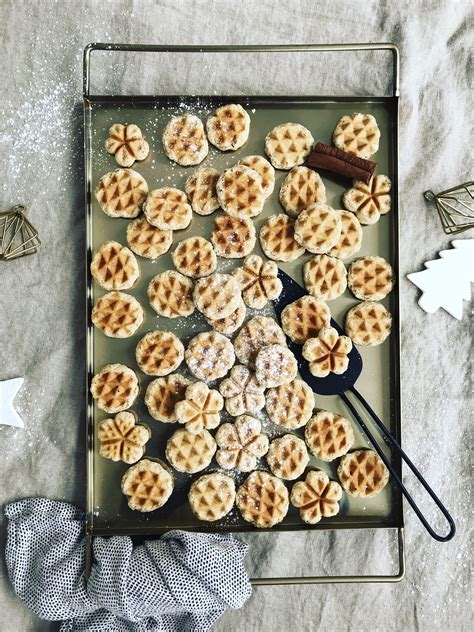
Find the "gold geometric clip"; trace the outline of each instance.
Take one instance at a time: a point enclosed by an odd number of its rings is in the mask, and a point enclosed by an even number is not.
[[[24,214],[27,208],[21,205],[16,205],[6,212],[0,213],[0,260],[9,260],[36,253],[38,248],[41,243],[36,230],[26,218]]]
[[[470,181],[434,195],[431,190],[424,192],[424,197],[429,201],[434,201],[445,233],[451,235],[459,233],[474,227],[474,181]]]

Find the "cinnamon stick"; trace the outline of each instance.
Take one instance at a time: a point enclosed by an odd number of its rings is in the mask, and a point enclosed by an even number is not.
[[[356,180],[361,180],[367,183],[373,175],[377,163],[373,161],[361,158],[355,155],[324,143],[318,142],[309,156],[307,160],[307,165],[312,168],[325,170]]]

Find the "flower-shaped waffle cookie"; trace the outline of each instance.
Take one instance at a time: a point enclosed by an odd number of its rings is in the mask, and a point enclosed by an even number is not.
[[[233,346],[231,341],[222,334],[215,331],[202,332],[191,339],[185,353],[185,360],[190,371],[198,380],[206,381],[212,381],[224,377],[232,367],[235,361],[235,355]]]
[[[141,370],[148,375],[157,376],[164,376],[169,374],[178,368],[184,358],[184,346],[176,335],[170,332],[166,331],[155,330],[146,334],[138,343],[136,349],[136,361]]]
[[[354,443],[354,433],[350,421],[343,417],[328,411],[321,410],[308,422],[305,428],[305,441],[311,453],[322,461],[330,462],[346,454],[352,447]]]
[[[175,266],[179,272],[187,276],[197,278],[208,276],[216,270],[217,266],[217,258],[211,243],[207,240],[200,236],[194,236],[180,242],[172,254],[172,259]]]
[[[265,139],[265,151],[274,167],[278,169],[290,169],[303,163],[309,154],[314,143],[314,139],[309,130],[300,124],[288,122],[277,126],[268,133]]]
[[[304,481],[300,481],[294,484],[290,496],[290,501],[293,506],[299,508],[301,517],[303,521],[309,524],[316,524],[323,518],[334,516],[338,514],[340,508],[338,502],[342,497],[342,490],[340,485],[336,481],[331,481],[325,472],[312,470],[307,475]]]
[[[167,376],[158,378],[152,381],[148,386],[145,395],[145,403],[148,409],[149,414],[156,420],[166,423],[175,423],[177,420],[175,412],[175,405],[185,398],[186,388],[191,384],[189,380],[178,374],[172,374]]]
[[[126,218],[131,219],[138,216],[148,193],[148,186],[144,178],[137,172],[131,169],[117,169],[102,176],[95,191],[95,196],[102,210],[109,216],[115,218]]]
[[[299,344],[303,344],[307,339],[315,337],[323,327],[329,326],[331,317],[329,308],[326,303],[311,296],[304,296],[285,307],[281,315],[282,326],[285,333],[292,341]]]
[[[345,330],[353,342],[358,345],[365,346],[374,346],[383,343],[390,334],[392,325],[392,317],[389,311],[380,303],[372,301],[367,301],[358,304],[349,310],[345,319]]]
[[[92,310],[91,319],[94,325],[99,329],[107,336],[117,338],[126,338],[132,336],[143,323],[144,315],[143,310],[139,302],[131,295],[121,292],[110,292],[99,298],[97,300]]]
[[[260,175],[254,170],[242,165],[237,165],[224,171],[219,178],[216,187],[217,194],[219,202],[222,208],[227,214],[237,218],[249,219],[258,215],[261,213],[265,200],[265,196]]]
[[[174,487],[174,482],[173,477],[169,470],[159,461],[152,461],[148,459],[143,459],[127,470],[122,478],[121,487],[123,494],[128,497],[128,505],[130,509],[142,512],[149,512],[157,509],[163,506],[167,501],[171,495]]]
[[[166,457],[170,464],[179,472],[194,473],[201,471],[210,465],[216,449],[216,443],[209,431],[205,430],[198,434],[193,434],[184,428],[175,431],[167,442],[166,449]]]
[[[304,441],[295,435],[287,434],[272,441],[267,454],[267,461],[271,471],[274,475],[286,480],[293,480],[299,477],[304,471],[309,461],[308,453]]]
[[[315,405],[315,401],[313,392],[307,383],[300,379],[296,379],[289,383],[275,388],[269,388],[265,395],[265,406],[268,417],[274,423],[291,430],[304,426],[310,418]]]
[[[336,147],[365,159],[369,158],[378,151],[379,146],[380,132],[375,117],[369,114],[357,113],[350,115],[345,115],[339,120],[333,133],[333,142]]]
[[[97,407],[108,413],[114,414],[128,409],[134,402],[139,392],[139,384],[138,379],[134,371],[125,365],[121,364],[107,364],[92,379],[90,391],[96,402]]]
[[[356,497],[366,498],[375,496],[380,493],[387,483],[389,479],[389,472],[382,460],[377,453],[371,450],[360,450],[345,455],[341,460],[337,472],[341,485],[348,495]]]
[[[103,457],[116,462],[122,461],[128,464],[132,464],[140,460],[143,456],[145,452],[145,446],[151,436],[150,430],[145,426],[137,423],[135,414],[125,411],[117,414],[114,419],[106,419],[99,423],[97,432],[97,436],[100,444],[99,449],[99,454]]]
[[[119,166],[127,168],[132,166],[135,161],[142,161],[148,156],[149,150],[149,145],[144,139],[140,128],[134,124],[125,125],[121,124],[113,124],[109,130],[109,135],[104,146],[109,154],[115,155],[115,160]]]
[[[259,384],[254,373],[249,370],[246,366],[240,365],[236,365],[231,369],[230,376],[221,382],[219,386],[219,390],[221,394],[225,399],[225,407],[228,413],[233,416],[237,416],[245,414],[254,414],[261,410],[265,404],[264,387]]]
[[[169,121],[164,130],[162,139],[165,153],[169,159],[183,166],[196,165],[202,162],[208,153],[209,148],[203,124],[197,116],[188,114],[189,115],[175,116]]]
[[[168,270],[153,277],[148,286],[147,292],[152,308],[161,316],[172,318],[191,315],[194,311],[193,292],[194,286],[192,280],[176,271]]]
[[[342,199],[345,208],[355,214],[361,224],[366,225],[374,224],[379,221],[381,215],[384,215],[390,211],[391,207],[391,200],[390,196],[391,182],[387,176],[383,175],[374,175],[367,184],[362,181],[354,181],[353,186],[344,193]]]
[[[255,309],[262,309],[269,301],[277,299],[280,295],[283,288],[281,280],[278,277],[278,266],[272,261],[263,261],[259,255],[253,254],[246,257],[241,268],[235,269],[233,273],[240,285],[243,299],[246,305]]]
[[[191,204],[193,211],[198,214],[203,216],[211,214],[219,208],[219,202],[217,198],[216,185],[220,174],[215,168],[205,167],[197,170],[188,177],[185,186],[185,191]]]
[[[260,175],[262,182],[262,187],[264,192],[265,198],[268,198],[274,190],[275,178],[275,171],[273,167],[263,156],[255,155],[251,155],[241,159],[238,164],[246,166],[256,171]]]
[[[179,423],[185,424],[186,430],[192,434],[199,434],[205,429],[212,429],[217,427],[220,422],[220,415],[224,401],[222,396],[217,390],[211,389],[203,382],[196,382],[186,387],[185,398],[177,403],[175,407],[175,414]]]
[[[237,418],[234,424],[228,423],[223,424],[218,430],[216,434],[216,441],[219,448],[216,453],[216,459],[219,465],[225,469],[231,469],[235,468],[242,472],[249,472],[255,469],[257,463],[257,459],[263,456],[267,453],[269,446],[269,441],[267,435],[262,432],[261,423],[259,420],[247,415],[242,415]]]
[[[289,383],[296,378],[298,370],[297,360],[292,352],[288,347],[280,345],[271,345],[263,348],[259,351],[256,357],[255,362],[256,377],[258,382],[267,388],[276,387]]]
[[[182,230],[188,227],[192,219],[192,209],[188,202],[186,194],[178,189],[170,187],[164,187],[150,191],[143,205],[143,211],[148,222],[152,225],[162,230]]]
[[[188,496],[189,503],[192,511],[197,518],[204,521],[211,522],[221,519],[229,513],[234,505],[236,493],[235,488],[235,484],[232,478],[220,472],[213,472],[202,476],[192,483]]]
[[[312,169],[303,166],[293,167],[286,177],[281,187],[279,196],[280,202],[289,216],[296,218],[305,209],[313,203],[326,203],[326,192],[324,184],[320,176]]]
[[[280,327],[273,318],[262,316],[256,316],[244,325],[234,340],[235,353],[238,359],[242,364],[247,365],[251,368],[255,368],[255,360],[259,351],[264,347],[276,344],[279,345],[286,345],[286,340],[285,335]]]
[[[309,370],[314,376],[322,378],[327,376],[331,372],[337,374],[342,374],[347,370],[349,361],[348,355],[352,349],[352,342],[350,338],[346,336],[340,336],[336,329],[332,327],[324,327],[319,333],[317,337],[308,339],[303,346],[302,354],[309,364]]]
[[[270,528],[284,519],[288,511],[289,506],[288,491],[286,487],[282,481],[276,477],[262,471],[256,471],[251,473],[237,491],[236,502],[243,519],[252,524],[258,528]]]
[[[208,117],[206,124],[206,129],[209,141],[216,147],[222,151],[236,150],[242,146],[248,139],[250,128],[250,117],[241,105],[237,104],[229,104],[217,108],[214,114]]]
[[[168,251],[172,244],[173,238],[173,234],[171,230],[162,230],[150,224],[145,217],[139,217],[128,224],[126,235],[128,245],[133,252],[138,255],[148,259],[155,260]]]
[[[241,258],[247,255],[253,250],[256,240],[256,233],[254,225],[251,219],[243,218],[237,218],[224,213],[217,215],[214,221],[214,228],[211,236],[211,240],[218,255],[225,258]]]

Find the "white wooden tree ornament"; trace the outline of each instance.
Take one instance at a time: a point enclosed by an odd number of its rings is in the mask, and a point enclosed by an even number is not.
[[[441,251],[439,254],[440,258],[425,263],[426,270],[409,274],[407,278],[424,292],[418,302],[421,308],[428,313],[434,313],[441,307],[458,320],[462,320],[463,308],[463,300],[469,301],[471,294],[470,282],[474,282],[474,239],[465,239],[452,241],[453,249]]]
[[[25,423],[23,421],[16,411],[13,405],[13,400],[20,389],[24,381],[24,378],[20,377],[2,381],[0,381],[0,424],[23,428]]]

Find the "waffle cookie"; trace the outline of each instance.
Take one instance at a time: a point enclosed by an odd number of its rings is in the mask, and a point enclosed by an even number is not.
[[[223,518],[230,512],[234,504],[236,495],[235,486],[233,479],[226,475],[219,472],[214,472],[202,476],[192,483],[188,496],[188,500],[193,514],[200,520],[210,522],[214,522]]]
[[[347,453],[352,447],[354,443],[354,432],[351,424],[346,418],[325,410],[321,410],[309,421],[305,428],[305,440],[309,450],[314,456],[323,461],[327,462],[331,462]]]
[[[173,239],[173,232],[170,230],[162,230],[150,224],[145,217],[139,217],[128,224],[126,234],[127,242],[130,248],[134,253],[147,259],[156,260],[170,249]]]
[[[360,223],[356,216],[351,212],[343,210],[337,210],[337,211],[342,223],[341,235],[339,241],[329,250],[328,254],[333,257],[337,257],[341,259],[345,259],[357,253],[361,249],[363,235]]]
[[[189,343],[185,353],[185,358],[189,371],[198,379],[206,382],[215,380],[224,377],[232,367],[235,361],[235,355],[232,343],[226,336],[214,331],[202,332],[193,337]]]
[[[248,138],[250,129],[250,117],[241,105],[235,104],[229,104],[217,108],[214,114],[208,117],[206,124],[206,129],[209,141],[211,143],[221,151],[232,151],[237,149],[244,145]]]
[[[262,249],[267,257],[273,260],[287,262],[296,260],[305,253],[305,247],[296,241],[295,236],[295,222],[285,214],[277,214],[269,217],[261,228],[259,237]]]
[[[114,155],[118,165],[125,168],[131,167],[135,161],[141,161],[145,160],[149,153],[149,145],[144,139],[140,128],[134,124],[125,125],[121,124],[114,124],[109,129],[109,135],[105,144],[106,151],[110,154]]]
[[[185,425],[186,430],[192,434],[199,434],[205,429],[209,430],[217,427],[220,423],[220,414],[224,404],[223,396],[216,390],[210,389],[204,382],[195,382],[187,386],[184,399],[178,402],[175,407],[175,412],[178,422]]]
[[[340,336],[338,332],[335,328],[329,326],[321,329],[316,337],[308,339],[303,345],[302,354],[304,358],[308,361],[310,371],[314,376],[322,378],[330,374],[328,373],[342,374],[347,370],[349,363],[348,355],[352,349],[352,340],[347,336]]]
[[[193,296],[195,305],[200,312],[207,318],[214,320],[220,319],[229,316],[237,309],[241,302],[242,298],[239,286],[235,278],[231,275],[220,273],[216,273],[198,280],[195,286]]]
[[[219,386],[219,390],[221,394],[225,399],[225,407],[228,413],[233,416],[237,416],[247,414],[254,414],[261,410],[265,404],[264,387],[259,384],[254,373],[249,370],[246,366],[240,365],[236,365],[231,368],[230,376],[222,381]]]
[[[169,374],[176,370],[184,359],[184,346],[176,335],[170,332],[166,331],[155,330],[146,334],[137,345],[135,354],[137,363],[141,370],[148,375],[161,377]]]
[[[171,318],[176,318],[180,316],[189,316],[194,312],[193,291],[194,287],[193,283],[190,279],[176,271],[169,270],[155,276],[150,282],[147,289],[147,293],[152,307],[160,316]]]
[[[328,252],[339,241],[342,230],[342,221],[336,210],[325,204],[313,204],[300,213],[295,222],[295,238],[297,242],[303,246],[310,252],[314,254],[323,254]]]
[[[211,214],[219,208],[219,202],[217,198],[216,185],[220,174],[216,169],[209,167],[203,167],[192,173],[186,181],[185,187],[185,191],[194,212],[200,215],[205,216]]]
[[[186,388],[191,384],[189,380],[178,374],[171,374],[164,377],[160,377],[152,381],[148,386],[146,391],[144,400],[150,415],[154,419],[166,423],[174,423],[178,421],[175,412],[175,405],[180,401],[184,399]]]
[[[263,471],[255,471],[250,474],[244,482],[238,489],[236,497],[236,503],[243,519],[252,524],[258,528],[270,528],[279,523],[285,518],[289,508],[288,491],[283,482],[279,479]]]
[[[148,195],[143,205],[143,210],[147,220],[152,225],[162,230],[181,230],[187,228],[191,222],[192,218],[192,207],[188,204],[186,194],[178,189],[170,187],[164,187],[158,189],[152,190]]]
[[[139,302],[131,295],[121,292],[114,291],[106,294],[102,297],[98,298],[92,310],[91,319],[95,327],[101,330],[106,336],[116,338],[127,338],[131,336],[136,332],[143,322],[144,318],[144,312]]]
[[[261,182],[265,198],[268,198],[274,190],[275,180],[275,172],[273,167],[263,156],[255,155],[251,155],[241,159],[238,164],[251,168],[259,174],[261,178]]]
[[[332,137],[334,145],[340,149],[366,159],[370,158],[379,148],[380,132],[375,118],[371,114],[354,113],[351,115],[346,115],[341,118],[335,128]]]
[[[300,515],[303,521],[309,524],[316,524],[323,518],[331,517],[337,515],[340,509],[338,501],[342,498],[342,488],[337,482],[331,481],[325,472],[312,470],[306,476],[305,480],[295,483],[291,491],[290,498],[291,504],[300,509]]]
[[[240,328],[244,321],[246,316],[246,308],[244,303],[242,300],[237,308],[237,309],[228,316],[220,319],[206,319],[209,325],[216,331],[222,334],[229,336],[231,335]]]
[[[303,164],[306,158],[309,154],[314,143],[314,139],[309,130],[303,126],[299,124],[289,122],[275,127],[268,133],[265,139],[265,152],[269,157],[272,164],[275,168],[287,170],[299,165]]]
[[[192,474],[203,470],[210,465],[217,447],[214,439],[208,431],[204,430],[198,434],[192,434],[188,430],[183,428],[175,431],[167,442],[166,449],[166,458],[175,470]]]
[[[287,429],[293,430],[303,426],[307,423],[310,418],[315,405],[315,400],[313,392],[307,383],[297,378],[289,383],[275,388],[268,389],[265,395],[265,409],[270,420],[274,423]]]
[[[267,454],[267,461],[271,471],[274,475],[286,480],[293,480],[299,477],[304,471],[309,461],[309,457],[307,451],[304,441],[298,437],[292,434],[287,434],[272,441]]]
[[[237,165],[224,171],[219,178],[216,186],[217,196],[221,207],[227,214],[233,217],[247,219],[257,216],[261,213],[265,200],[265,196],[260,175],[254,170],[243,165]]]
[[[315,298],[311,296],[304,296],[289,304],[282,311],[281,318],[282,328],[286,335],[295,343],[302,344],[308,339],[317,336],[320,330],[330,324],[331,315],[328,307],[324,301]]]
[[[313,257],[304,264],[304,283],[308,293],[316,298],[326,300],[332,300],[342,295],[347,287],[347,272],[345,267],[340,259],[325,254],[321,254]]]
[[[355,214],[361,224],[366,225],[374,224],[379,221],[381,215],[387,214],[391,208],[391,200],[390,196],[391,182],[387,176],[383,175],[374,175],[367,184],[362,181],[354,181],[352,187],[344,192],[342,199],[344,207]]]
[[[165,153],[169,159],[183,166],[197,165],[202,162],[207,155],[209,150],[208,142],[206,136],[203,125],[200,119],[194,115],[188,114],[181,116],[175,116],[169,121],[164,130],[162,138]]]
[[[259,420],[247,415],[242,415],[237,418],[234,424],[226,423],[220,426],[216,434],[216,440],[218,447],[216,454],[216,460],[220,467],[227,469],[236,469],[242,472],[249,472],[255,469],[257,462],[257,458],[260,458],[268,452],[269,442],[267,435],[262,432],[261,423]]]
[[[196,236],[180,241],[172,254],[172,260],[177,270],[184,275],[195,278],[200,278],[206,276],[216,271],[217,265],[217,258],[211,243],[202,237]]]
[[[99,423],[97,431],[97,435],[99,442],[99,454],[103,457],[116,462],[121,461],[128,464],[132,464],[140,460],[144,456],[146,444],[151,437],[151,433],[147,426],[137,424],[136,415],[128,411],[119,412],[113,419],[106,419]]]
[[[102,176],[95,190],[95,196],[102,210],[109,216],[115,218],[126,218],[131,219],[138,216],[148,193],[148,186],[144,178],[137,172],[131,169],[117,169]]]
[[[392,267],[385,259],[379,256],[364,256],[352,262],[348,269],[348,284],[349,288],[356,298],[363,300],[381,300],[392,291],[394,277]]]
[[[211,236],[211,240],[218,255],[225,258],[241,258],[247,256],[254,248],[256,241],[256,231],[253,223],[251,219],[233,217],[224,213],[217,215],[214,221],[214,228]]]
[[[241,268],[234,269],[233,274],[239,282],[240,288],[244,302],[249,307],[256,309],[261,309],[266,306],[269,301],[277,299],[281,294],[283,287],[281,280],[278,277],[278,266],[272,261],[264,261],[259,255],[253,254],[246,257]]]
[[[342,457],[337,472],[340,483],[348,495],[355,497],[369,498],[378,495],[386,485],[389,479],[389,472],[382,460],[377,453],[371,450],[358,450]]]
[[[124,290],[129,289],[134,286],[139,276],[140,271],[136,257],[128,248],[115,241],[109,241],[102,244],[93,255],[90,268],[92,276],[101,287],[107,290]]]
[[[92,396],[96,401],[97,407],[107,413],[114,414],[126,410],[132,405],[139,393],[139,384],[138,379],[134,371],[128,367],[122,364],[107,364],[92,379],[90,390]]]
[[[296,359],[294,355],[286,346],[278,345],[271,345],[262,348],[258,353],[255,360],[256,377],[258,382],[267,388],[275,387],[290,383],[296,376],[298,371],[298,367]]]
[[[258,352],[263,348],[272,345],[286,345],[286,339],[282,330],[273,318],[262,316],[256,316],[247,322],[237,335],[234,341],[234,347],[236,356],[241,363],[251,368],[255,368],[255,362]]]
[[[364,346],[375,346],[384,342],[391,332],[392,322],[392,317],[389,311],[380,303],[370,301],[366,301],[355,306],[348,311],[345,320],[345,331],[352,340],[354,344]]]
[[[121,488],[122,492],[128,499],[128,505],[130,509],[142,512],[151,512],[163,506],[172,494],[174,486],[174,480],[172,475],[167,467],[157,460],[142,459],[126,471],[121,481]]]
[[[317,172],[304,166],[298,166],[291,169],[282,184],[279,196],[280,202],[283,207],[289,216],[296,218],[305,209],[313,203],[326,203],[326,192],[324,184],[321,178]]]

